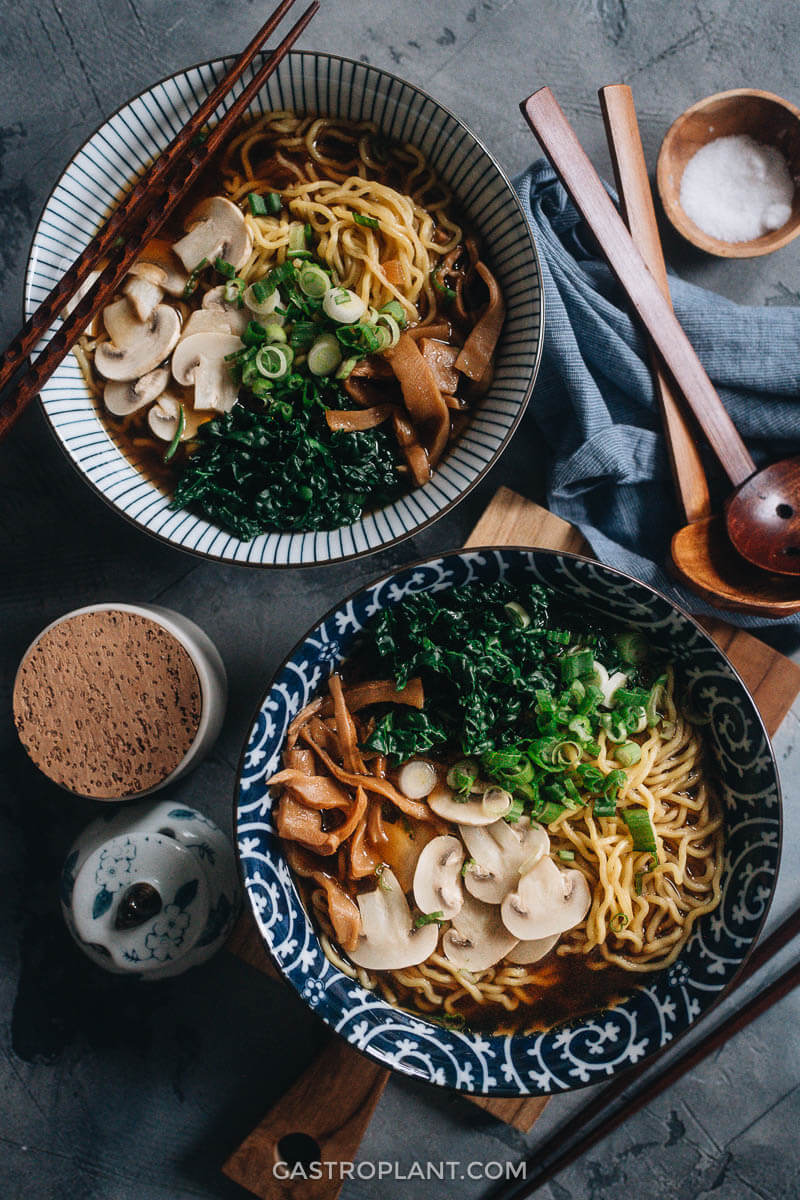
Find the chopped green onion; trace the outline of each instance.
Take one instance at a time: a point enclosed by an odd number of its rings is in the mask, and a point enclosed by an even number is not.
[[[304,262],[298,269],[298,284],[303,293],[310,298],[321,299],[330,288],[330,280],[327,274],[316,264],[309,262]]]
[[[244,280],[235,277],[232,279],[228,280],[224,287],[223,297],[228,304],[235,304],[241,308],[243,304],[243,294],[246,286]]]
[[[199,276],[208,264],[208,260],[205,256],[191,272],[183,289],[182,296],[183,300],[188,300],[197,288],[199,281]]]
[[[214,262],[214,266],[217,272],[230,280],[235,277],[236,271],[233,265],[229,262],[221,257],[217,257]]]
[[[593,801],[592,808],[593,814],[598,817],[613,817],[616,812],[616,796],[605,794],[600,796],[596,796]]]
[[[179,415],[177,428],[172,440],[163,457],[164,464],[169,462],[176,453],[186,426],[186,419],[184,406],[180,403],[179,407],[180,411]]]
[[[313,322],[296,321],[292,327],[290,338],[290,345],[296,350],[306,350],[311,347],[317,335],[319,327]]]
[[[539,812],[535,814],[536,820],[543,824],[548,825],[557,820],[566,810],[565,806],[549,801],[547,801]]]
[[[265,377],[269,379],[279,379],[288,375],[290,366],[289,351],[288,347],[269,345],[265,345],[258,350],[255,361],[258,371]]]
[[[591,725],[587,717],[583,716],[575,716],[570,719],[568,723],[568,730],[586,742],[590,741],[592,737],[592,730]]]
[[[504,814],[504,819],[510,823],[514,823],[522,817],[524,812],[524,802],[521,797],[514,796],[512,800],[511,806],[508,811]]]
[[[431,924],[443,922],[445,918],[441,910],[436,911],[428,914],[422,914],[416,917],[414,923],[414,928],[420,928]]]
[[[406,313],[401,303],[396,300],[391,300],[380,309],[379,312],[393,317],[402,327],[406,322]]]
[[[658,857],[652,854],[643,868],[635,873],[634,878],[635,895],[641,895],[643,890],[643,881],[645,876],[651,873],[658,865]]]
[[[605,779],[604,790],[607,795],[612,789],[622,787],[627,781],[627,777],[624,771],[618,768],[609,772]]]
[[[262,280],[253,283],[246,287],[243,296],[244,303],[250,310],[260,317],[272,316],[277,320],[277,311],[280,300],[280,295],[277,289],[271,287],[268,282]]]
[[[258,322],[250,321],[245,330],[241,336],[244,344],[249,347],[262,345],[266,338],[266,332],[264,326]]]
[[[566,798],[571,807],[580,807],[584,804],[579,791],[573,779],[568,776],[564,777],[564,785],[566,793]]]
[[[649,648],[647,641],[639,631],[630,631],[616,635],[615,642],[621,658],[628,664],[637,665],[644,661],[648,656]]]
[[[400,338],[401,331],[398,323],[392,315],[385,313],[380,313],[378,317],[378,328],[381,333],[385,328],[390,336],[389,347],[396,346]]]
[[[530,624],[530,616],[523,606],[515,601],[510,601],[504,605],[504,611],[513,624],[520,628],[527,628]]]
[[[438,273],[443,263],[439,262],[433,269],[430,274],[430,279],[435,289],[445,296],[446,300],[454,300],[456,297],[456,292],[451,288],[438,280]]]
[[[458,762],[449,769],[446,779],[448,786],[455,791],[468,794],[478,776],[478,768],[474,761],[465,759]]]
[[[473,858],[468,858],[463,864],[461,868],[461,877],[466,878],[467,873],[470,867],[474,866],[477,861]]]
[[[268,342],[272,343],[287,344],[287,336],[283,327],[276,323],[268,323],[265,327],[266,338]]]
[[[548,642],[564,645],[568,645],[571,639],[571,633],[567,630],[549,629],[545,631],[545,637]]]
[[[305,240],[307,244],[311,242],[313,238],[313,229],[311,223],[306,223],[304,226],[304,234]]]
[[[560,660],[561,679],[563,683],[570,684],[579,677],[591,674],[594,661],[592,651],[587,649],[566,656]]]
[[[662,702],[665,694],[665,687],[667,679],[666,675],[662,675],[654,683],[649,695],[646,706],[647,723],[650,728],[657,725],[661,719],[661,715],[658,710],[659,706]]]
[[[636,742],[628,742],[616,748],[614,753],[617,761],[624,767],[629,767],[634,765],[641,760],[641,748]]]
[[[573,850],[565,849],[559,849],[557,852],[559,858],[565,861],[574,861],[575,857],[575,853]]]
[[[294,223],[290,226],[288,242],[288,252],[305,252],[307,248],[306,244],[305,229],[303,225]]]
[[[656,838],[647,809],[642,807],[623,809],[621,815],[628,828],[632,838],[634,851],[646,851],[657,856],[657,845]]]
[[[641,707],[646,705],[650,693],[645,689],[636,688],[632,689],[620,687],[614,691],[613,698],[615,707]]]
[[[627,915],[621,912],[617,912],[610,918],[609,925],[613,932],[619,932],[627,926],[629,922]]]
[[[251,214],[254,216],[265,216],[268,212],[264,198],[259,193],[248,193],[248,202]]]
[[[355,357],[349,357],[351,358],[344,359],[336,372],[335,376],[337,379],[344,380],[348,378],[354,368],[358,364],[359,359]]]
[[[312,374],[323,376],[332,374],[342,361],[342,355],[336,337],[330,333],[322,333],[314,342],[308,352],[307,365]]]
[[[383,873],[388,867],[388,863],[381,863],[376,867],[375,872],[378,879],[379,886],[382,891],[387,892],[391,891],[391,886],[387,881],[383,879]]]
[[[353,213],[353,219],[356,224],[373,229],[379,229],[380,227],[379,219],[359,213]]]
[[[282,206],[282,202],[280,194],[275,192],[270,192],[266,197],[265,203],[268,213],[272,215],[277,215],[280,213]]]

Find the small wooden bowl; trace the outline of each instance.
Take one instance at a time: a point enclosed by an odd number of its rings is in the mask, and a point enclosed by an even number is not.
[[[692,105],[673,122],[662,142],[657,163],[657,187],[665,213],[681,235],[698,248],[714,255],[731,258],[745,258],[770,253],[786,245],[800,233],[800,109],[772,93],[751,89],[735,89],[712,95]],[[680,189],[683,172],[689,159],[703,146],[719,137],[748,134],[758,142],[777,147],[787,159],[795,184],[791,216],[783,226],[749,241],[727,242],[708,235],[687,217],[680,204]]]

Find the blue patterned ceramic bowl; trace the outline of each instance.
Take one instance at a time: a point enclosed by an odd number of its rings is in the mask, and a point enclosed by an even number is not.
[[[777,766],[763,725],[751,697],[727,659],[696,622],[651,588],[619,572],[583,558],[549,551],[506,548],[470,550],[412,565],[364,589],[331,611],[292,652],[265,696],[242,757],[238,789],[238,848],[247,892],[261,935],[284,976],[311,1008],[348,1041],[384,1065],[437,1084],[469,1092],[501,1096],[557,1093],[609,1078],[672,1042],[721,997],[744,961],[766,915],[775,885],[780,855],[781,805]],[[650,977],[627,1000],[595,1017],[578,1018],[551,1032],[532,1035],[498,1036],[450,1031],[392,1007],[329,964],[302,905],[272,825],[270,795],[263,782],[277,769],[289,720],[314,696],[333,668],[347,657],[360,630],[378,610],[395,604],[411,592],[440,590],[470,582],[489,582],[500,578],[520,583],[539,582],[602,617],[614,616],[639,629],[676,661],[681,690],[693,710],[709,718],[710,740],[717,762],[726,819],[726,853],[721,907],[699,920],[682,954],[671,967]]]
[[[454,194],[469,223],[480,232],[507,303],[507,318],[497,356],[494,383],[469,424],[438,467],[430,483],[340,529],[319,533],[265,534],[245,543],[193,513],[170,510],[168,495],[128,459],[98,415],[73,356],[67,357],[42,390],[43,409],[71,462],[103,498],[132,522],[171,544],[208,557],[255,566],[301,566],[360,557],[409,537],[451,509],[488,471],[508,443],[532,391],[542,348],[541,276],[533,238],[511,184],[489,152],[458,119],[424,92],[388,73],[362,63],[316,53],[290,53],[250,107],[253,117],[278,107],[374,121],[389,138],[418,145]],[[114,200],[129,185],[132,170],[142,173],[151,158],[168,144],[200,102],[208,95],[231,64],[229,60],[206,63],[163,80],[122,107],[86,143],[69,164],[47,202],[34,236],[26,278],[25,313],[29,316],[92,237]],[[252,76],[246,71],[234,97]]]

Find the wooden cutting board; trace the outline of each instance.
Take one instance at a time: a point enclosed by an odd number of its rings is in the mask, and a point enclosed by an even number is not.
[[[388,1081],[389,1072],[352,1048],[342,1038],[332,1037],[322,1052],[224,1164],[223,1173],[264,1200],[335,1200],[343,1183],[337,1179],[281,1181],[273,1175],[274,1163],[306,1154],[312,1160],[353,1162],[372,1114]],[[713,617],[700,617],[701,623],[734,663],[754,697],[770,735],[774,734],[800,691],[800,667],[759,640]],[[504,487],[498,491],[468,539],[466,546],[513,545],[548,548],[588,554],[590,549],[578,530],[562,519]],[[527,1133],[548,1102],[547,1098],[496,1099],[470,1096],[471,1101],[505,1122]],[[250,912],[243,914],[228,943],[228,949],[255,967],[277,977]]]

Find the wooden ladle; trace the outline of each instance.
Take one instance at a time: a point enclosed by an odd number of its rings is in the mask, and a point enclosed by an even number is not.
[[[796,460],[775,464],[764,472],[759,472],[669,304],[644,262],[585,152],[550,89],[544,86],[520,105],[523,112],[570,196],[595,237],[605,257],[659,353],[734,488],[749,483],[758,493],[766,480],[775,512],[765,521],[763,501],[756,505],[745,497],[734,507],[728,533],[743,555],[765,569],[775,571],[775,562],[781,563],[781,573],[800,576],[800,490]],[[773,515],[781,522],[777,531]]]
[[[653,353],[653,373],[677,495],[688,524],[674,535],[671,546],[674,573],[688,586],[717,607],[771,617],[784,617],[800,611],[796,584],[786,577],[764,573],[732,552],[722,518],[712,516],[708,488],[703,465],[691,429],[677,401],[665,373]],[[666,271],[631,91],[626,85],[611,85],[600,89],[599,94],[622,212],[633,240],[666,299],[670,300]]]

